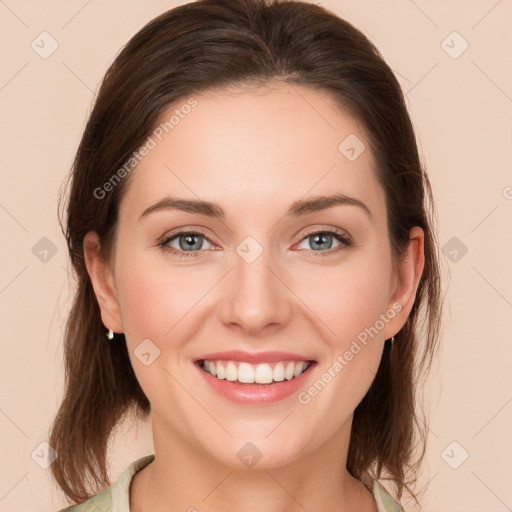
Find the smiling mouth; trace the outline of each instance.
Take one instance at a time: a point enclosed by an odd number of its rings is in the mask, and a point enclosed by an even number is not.
[[[275,384],[280,382],[292,380],[307,371],[316,361],[296,361],[290,360],[257,364],[253,364],[245,362],[228,360],[198,360],[196,363],[202,370],[220,380],[224,380],[240,384]]]

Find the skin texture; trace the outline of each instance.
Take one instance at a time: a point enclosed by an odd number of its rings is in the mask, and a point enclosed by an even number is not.
[[[105,327],[125,334],[135,374],[151,403],[155,461],[134,476],[130,497],[132,512],[146,510],[251,511],[376,511],[372,494],[345,469],[353,412],[370,386],[379,364],[384,343],[401,329],[411,309],[424,264],[422,229],[411,229],[409,250],[394,272],[388,236],[385,197],[374,171],[375,164],[363,132],[353,118],[339,109],[326,92],[275,82],[259,88],[216,91],[194,96],[199,104],[147,155],[129,177],[130,185],[122,200],[112,262],[100,259],[98,237],[93,231],[85,237],[84,252]],[[398,301],[402,308],[307,406],[299,403],[295,394],[271,406],[240,406],[216,394],[198,375],[192,361],[209,352],[238,349],[253,352],[276,350],[295,352],[317,361],[303,390],[309,388],[351,345],[352,341]],[[167,195],[188,199],[202,199],[220,204],[227,214],[223,220],[175,210],[157,211],[138,220],[143,211]],[[371,212],[371,219],[360,206],[343,205],[293,218],[284,215],[294,201],[337,192],[362,200]],[[194,251],[200,255],[179,257],[158,246],[158,239],[181,229],[192,231],[201,228],[206,238],[198,237]],[[349,134],[355,134],[367,147],[355,161],[349,161],[337,148]],[[253,263],[247,263],[235,250],[247,236],[253,237],[264,251]],[[337,251],[341,244],[333,235],[319,249],[307,230],[326,232],[338,229],[353,242]],[[145,367],[133,352],[147,338],[161,351],[153,363]],[[263,455],[256,465],[247,469],[236,454],[247,442],[253,443]],[[185,242],[176,238],[167,244],[184,253]]]

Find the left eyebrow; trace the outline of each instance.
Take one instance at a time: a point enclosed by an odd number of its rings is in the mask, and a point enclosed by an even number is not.
[[[206,216],[214,218],[224,219],[226,216],[225,212],[219,204],[201,200],[195,200],[176,198],[168,196],[158,201],[143,211],[138,220],[152,213],[163,210],[177,210]],[[286,216],[299,217],[311,213],[324,210],[335,206],[346,205],[359,207],[373,220],[372,214],[369,208],[359,199],[341,194],[326,196],[317,196],[303,200],[298,200],[292,203],[287,211]]]
[[[289,216],[300,216],[315,212],[324,210],[335,206],[346,205],[359,207],[373,220],[372,213],[365,203],[358,199],[353,197],[340,194],[334,194],[336,195],[324,196],[317,196],[303,200],[299,200],[292,203],[286,215]]]

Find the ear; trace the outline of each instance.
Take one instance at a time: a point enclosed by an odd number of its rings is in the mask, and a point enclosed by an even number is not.
[[[118,303],[112,271],[109,264],[105,262],[100,252],[101,246],[98,234],[94,230],[85,235],[83,244],[85,264],[93,286],[94,292],[100,308],[102,320],[106,328],[119,333],[123,332],[119,303]]]
[[[424,233],[422,228],[415,226],[409,231],[409,243],[405,253],[398,264],[390,291],[391,297],[388,307],[396,312],[395,316],[386,324],[385,333],[385,339],[390,338],[399,332],[404,325],[409,315],[415,300],[417,288],[423,272],[425,259],[424,254]]]

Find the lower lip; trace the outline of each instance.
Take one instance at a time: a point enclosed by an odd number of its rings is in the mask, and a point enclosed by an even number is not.
[[[263,405],[276,403],[286,398],[295,393],[304,385],[316,363],[312,362],[302,374],[290,380],[285,380],[281,382],[274,382],[271,384],[246,384],[235,381],[228,381],[224,379],[218,379],[202,369],[198,364],[194,364],[202,376],[210,387],[219,394],[235,403],[246,405]]]

